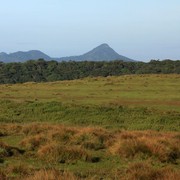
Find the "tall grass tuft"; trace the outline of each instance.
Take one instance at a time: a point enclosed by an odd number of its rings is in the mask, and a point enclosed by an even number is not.
[[[126,172],[126,177],[122,179],[127,180],[179,180],[180,178],[180,172],[176,171],[169,167],[160,169],[156,168],[154,168],[150,165],[144,162],[140,162],[132,164],[128,167],[128,168]]]
[[[28,177],[27,177],[23,180],[78,180],[78,178],[73,174],[69,172],[65,171],[62,172],[54,169],[45,170],[47,169],[44,169],[40,170],[34,173],[35,174]]]
[[[69,162],[77,160],[84,160],[88,159],[88,152],[81,148],[76,146],[72,146],[60,145],[54,142],[55,143],[51,142],[53,143],[47,144],[45,145],[40,147],[37,153],[39,157],[48,161],[53,162],[57,162],[62,163]]]

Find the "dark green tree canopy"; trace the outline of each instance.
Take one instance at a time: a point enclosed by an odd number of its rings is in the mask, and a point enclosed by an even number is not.
[[[69,80],[82,78],[87,77],[92,77],[101,76],[106,77],[106,76],[130,74],[168,74],[173,73],[180,74],[180,60],[175,61],[169,60],[160,61],[158,60],[152,60],[148,63],[142,62],[125,62],[117,60],[115,61],[83,61],[79,62],[75,61],[71,61],[65,62],[66,61],[59,62],[53,61],[46,61],[42,59],[36,60],[30,60],[26,62],[22,63],[6,63],[0,62],[0,84],[13,83],[17,83],[32,82],[30,81],[37,82],[44,82],[62,80]]]

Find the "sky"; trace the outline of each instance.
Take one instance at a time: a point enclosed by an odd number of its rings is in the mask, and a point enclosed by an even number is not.
[[[180,0],[152,0],[148,1],[144,0],[28,0],[0,0],[0,52],[11,53],[17,51],[40,50],[52,57],[58,57],[76,55],[82,54],[90,50],[103,43],[107,43],[111,47],[120,54],[136,60],[148,61],[152,59],[180,59]]]

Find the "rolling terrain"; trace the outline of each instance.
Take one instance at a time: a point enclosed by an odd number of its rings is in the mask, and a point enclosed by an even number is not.
[[[130,75],[86,78],[75,80],[40,83],[31,82],[19,84],[4,84],[0,85],[0,179],[55,179],[58,177],[60,179],[122,179],[126,180],[137,179],[145,179],[149,180],[154,179],[163,180],[180,179],[180,88],[180,75],[176,74],[152,75]]]

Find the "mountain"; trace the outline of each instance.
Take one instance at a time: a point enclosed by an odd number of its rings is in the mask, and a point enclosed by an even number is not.
[[[47,55],[40,51],[36,50],[30,50],[32,51],[28,51],[26,52],[20,51],[8,54],[3,52],[0,53],[0,61],[5,62],[23,62],[29,60],[39,59],[41,58],[46,60],[50,60],[51,58]]]
[[[57,58],[57,60],[63,61],[67,61],[71,60],[76,61],[81,61],[86,60],[91,61],[106,60],[104,61],[112,60],[116,60],[131,61],[135,61],[131,59],[124,56],[120,55],[116,52],[110,47],[109,46],[108,44],[101,44],[101,45],[82,55],[78,56],[73,56]]]
[[[1,52],[0,55],[0,61],[8,63],[9,62],[23,62],[29,60],[34,60],[41,59],[48,60],[67,61],[71,61],[69,60],[76,61],[86,61],[84,60],[91,61],[99,61],[103,60],[107,61],[114,60],[133,61],[135,61],[127,57],[120,55],[116,52],[107,44],[101,44],[101,45],[82,55],[77,56],[73,56],[57,58],[52,58],[49,56],[40,51],[36,50],[27,51],[27,52],[20,51],[8,54],[4,52]]]

